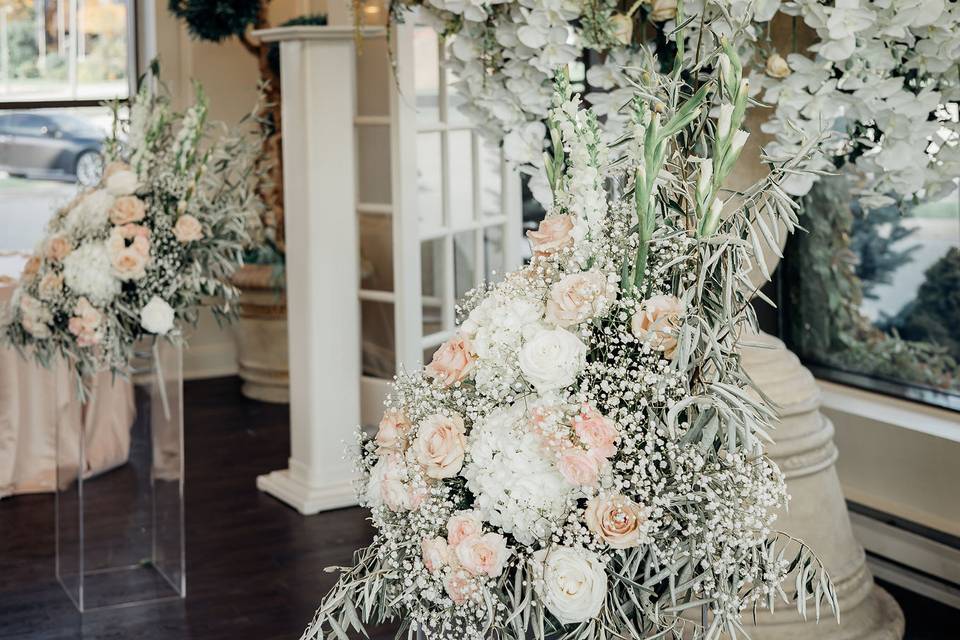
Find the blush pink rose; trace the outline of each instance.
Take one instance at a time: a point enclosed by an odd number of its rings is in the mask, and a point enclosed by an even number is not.
[[[615,294],[611,290],[605,275],[599,271],[589,271],[567,275],[551,286],[546,308],[546,320],[561,327],[566,327],[581,323],[602,313]]]
[[[476,358],[471,351],[470,343],[465,337],[458,333],[442,345],[434,354],[431,363],[424,369],[427,374],[444,386],[449,386],[464,379],[470,373],[474,366]]]
[[[557,466],[561,474],[567,482],[574,486],[593,487],[597,485],[600,473],[599,460],[582,449],[576,448],[571,448],[560,455]]]
[[[134,247],[130,247],[121,250],[113,255],[111,259],[114,271],[118,278],[125,281],[136,280],[142,278],[145,274],[145,270],[147,261],[143,254]]]
[[[186,243],[202,239],[204,235],[201,223],[193,216],[189,214],[184,214],[179,217],[176,222],[173,231],[177,240],[182,243]]]
[[[444,584],[445,589],[448,595],[456,605],[464,604],[470,597],[474,589],[471,576],[465,569],[459,569],[454,571],[445,579]]]
[[[474,576],[485,575],[496,577],[501,574],[509,554],[504,537],[494,532],[481,535],[472,535],[462,540],[455,548],[456,555],[461,567]]]
[[[375,442],[378,448],[378,452],[395,451],[403,451],[405,438],[411,425],[401,410],[395,409],[389,409],[384,414],[379,424],[378,431],[375,437]]]
[[[567,215],[558,215],[545,218],[540,224],[537,230],[528,231],[526,235],[530,241],[531,247],[535,254],[541,256],[550,255],[573,244],[572,230],[574,225],[571,217]]]
[[[21,322],[25,330],[34,337],[40,339],[49,338],[52,334],[48,323],[51,323],[53,319],[52,314],[48,308],[39,300],[25,293],[20,296],[19,307],[21,314]]]
[[[412,485],[408,485],[408,495],[409,509],[413,511],[419,510],[422,505],[426,500],[429,494],[428,490],[425,486],[415,487]]]
[[[587,527],[596,535],[613,548],[622,549],[639,546],[642,542],[642,527],[646,519],[643,508],[628,497],[620,495],[611,496],[595,496],[588,501],[585,517]]]
[[[109,217],[111,222],[116,225],[123,225],[140,221],[145,217],[146,209],[144,202],[135,196],[131,195],[127,195],[116,198],[109,212]]]
[[[120,161],[112,161],[106,165],[103,171],[102,180],[105,181],[117,173],[122,172],[130,172],[131,168],[127,163]]]
[[[423,563],[429,572],[435,573],[441,569],[449,563],[450,556],[450,552],[447,541],[441,537],[437,537],[432,539],[423,539],[421,543],[421,548]]]
[[[663,352],[665,357],[672,358],[675,353],[680,322],[680,318],[684,312],[683,304],[677,297],[668,295],[657,295],[643,301],[631,320],[631,333],[641,341],[649,344],[655,349]]]
[[[63,234],[55,234],[48,240],[46,252],[47,258],[53,261],[62,261],[72,250],[72,245],[69,239]]]
[[[450,546],[455,547],[466,538],[472,536],[482,534],[482,521],[478,512],[472,511],[464,511],[455,514],[448,519],[447,528],[447,540]]]
[[[587,447],[591,454],[604,458],[611,458],[616,452],[616,443],[619,433],[614,422],[601,414],[595,408],[585,405],[578,416],[574,420],[574,430],[578,437]]]
[[[149,229],[140,225],[129,223],[113,227],[108,243],[108,248],[115,274],[122,280],[127,281],[140,279],[145,275],[145,271],[150,255]]]
[[[24,283],[29,283],[34,279],[40,270],[42,262],[41,257],[34,255],[29,258],[22,269],[21,276],[21,281]]]
[[[78,346],[86,347],[98,344],[100,340],[99,328],[102,321],[102,314],[84,297],[80,297],[74,308],[74,316],[68,320],[68,330],[77,337]]]
[[[406,483],[396,479],[386,478],[382,481],[380,489],[383,502],[391,511],[398,512],[411,510],[411,504],[410,500],[411,496],[409,488]]]
[[[150,254],[150,244],[148,239],[142,235],[134,238],[129,248],[131,248],[145,258],[148,258]]]
[[[466,449],[464,420],[458,415],[433,414],[420,423],[417,436],[413,444],[413,449],[417,460],[424,468],[425,474],[430,478],[441,479],[455,476],[462,468]]]
[[[412,506],[411,502],[412,494],[407,478],[406,465],[402,456],[397,453],[389,453],[381,458],[381,462],[385,467],[379,488],[381,501],[392,511],[398,512],[410,510]]]
[[[119,236],[126,240],[132,240],[136,238],[142,238],[149,239],[150,235],[150,229],[144,226],[132,223],[128,223],[115,227],[115,230]]]
[[[46,300],[51,300],[60,294],[62,290],[64,278],[62,274],[57,274],[52,272],[48,272],[42,278],[38,286],[38,294],[41,299]]]

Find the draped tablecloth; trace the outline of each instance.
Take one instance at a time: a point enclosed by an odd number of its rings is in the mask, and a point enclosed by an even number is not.
[[[75,461],[82,434],[86,456],[85,476],[92,476],[125,463],[129,453],[130,431],[135,415],[133,388],[129,381],[106,372],[100,374],[92,381],[90,398],[83,404],[77,399],[74,371],[63,362],[48,369],[20,356],[16,349],[0,346],[0,498],[15,494],[54,491],[56,479],[56,455],[57,421],[62,420],[65,445]],[[0,254],[0,309],[8,306],[26,255]]]

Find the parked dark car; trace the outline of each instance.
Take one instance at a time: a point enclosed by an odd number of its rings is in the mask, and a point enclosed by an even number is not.
[[[18,177],[57,179],[73,179],[85,186],[95,185],[100,179],[103,168],[102,146],[107,133],[82,117],[67,113],[15,112],[0,112],[0,169]]]

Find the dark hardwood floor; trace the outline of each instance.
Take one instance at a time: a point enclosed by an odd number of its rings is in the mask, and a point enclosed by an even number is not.
[[[0,501],[0,640],[63,640],[80,638],[102,640],[296,640],[335,577],[322,571],[326,566],[349,563],[353,550],[369,541],[372,533],[363,511],[351,508],[306,518],[255,488],[255,476],[286,466],[289,444],[287,407],[249,401],[240,396],[238,379],[228,378],[186,383],[186,497],[187,599],[179,601],[78,614],[54,578],[54,532],[53,499],[50,495],[22,496]],[[906,608],[909,640],[955,639],[960,623],[960,612],[900,590],[891,590]],[[374,638],[393,637],[387,630],[380,630]]]
[[[0,501],[0,638],[7,640],[99,639],[149,640],[210,639],[250,640],[271,639],[297,640],[321,598],[335,578],[322,570],[329,565],[349,563],[353,549],[370,541],[371,529],[360,509],[346,509],[306,518],[255,488],[255,476],[286,466],[289,452],[288,408],[243,399],[237,378],[187,382],[185,391],[187,599],[90,613],[80,616],[54,578],[54,509],[51,495],[21,496]]]

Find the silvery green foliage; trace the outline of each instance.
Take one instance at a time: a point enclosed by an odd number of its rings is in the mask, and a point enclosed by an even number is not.
[[[803,163],[817,141],[811,141],[792,159],[772,163],[768,177],[741,193],[724,186],[747,135],[741,131],[747,99],[739,56],[726,42],[703,53],[691,86],[678,63],[670,74],[645,73],[627,106],[628,128],[619,140],[605,141],[596,113],[583,109],[564,75],[557,77],[549,120],[552,149],[543,160],[554,203],[532,240],[534,261],[500,283],[471,292],[460,310],[461,326],[424,371],[399,376],[375,439],[357,435],[361,503],[370,508],[377,532],[374,543],[356,553],[353,566],[330,569],[341,574],[302,636],[306,640],[337,638],[389,620],[400,622],[398,637],[459,638],[561,639],[746,637],[741,621],[753,609],[791,602],[801,616],[819,616],[826,607],[837,613],[837,594],[819,558],[803,543],[775,529],[775,512],[788,501],[784,477],[763,451],[776,417],[740,365],[740,338],[756,329],[750,271],[763,270],[762,249],[779,247],[779,232],[795,228],[797,206],[779,185]]]

